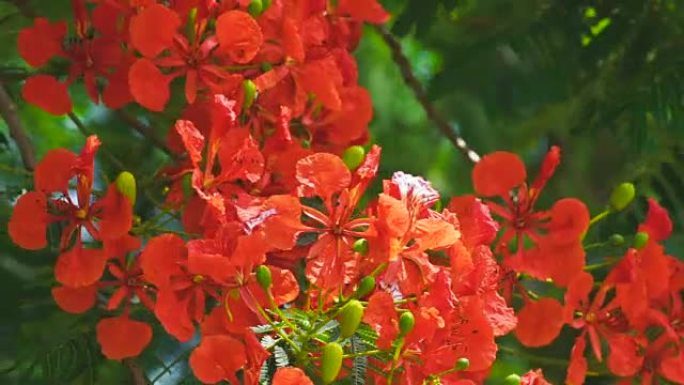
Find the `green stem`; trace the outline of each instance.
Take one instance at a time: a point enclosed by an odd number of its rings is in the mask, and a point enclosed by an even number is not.
[[[592,218],[591,219],[589,223],[589,227],[590,227],[596,223],[606,218],[611,212],[609,209],[605,209],[605,210],[598,214]]]

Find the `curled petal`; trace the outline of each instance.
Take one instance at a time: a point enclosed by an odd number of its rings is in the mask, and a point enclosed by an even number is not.
[[[646,220],[640,227],[640,231],[646,231],[653,240],[658,241],[662,241],[668,238],[672,232],[673,226],[672,221],[667,210],[660,205],[655,199],[649,197],[648,204],[649,206]]]
[[[20,197],[15,206],[8,224],[8,232],[10,237],[14,243],[23,248],[30,250],[36,250],[44,248],[47,244],[46,232],[48,220],[47,209],[47,202],[44,194],[37,192],[28,192]]]
[[[49,113],[57,116],[66,114],[72,110],[72,103],[68,91],[67,85],[58,81],[57,79],[49,75],[44,75],[35,75],[27,79],[22,90],[22,95],[25,100]]]
[[[510,190],[520,185],[525,181],[527,176],[525,166],[521,159],[515,154],[508,152],[494,152],[483,157],[473,168],[472,177],[475,191],[480,195],[485,196],[506,196]]]
[[[116,360],[120,360],[125,358],[138,356],[151,340],[152,336],[152,328],[146,323],[129,319],[126,315],[118,317],[102,319],[98,324],[96,328],[96,334],[98,342],[101,346],[103,355],[110,359]]]

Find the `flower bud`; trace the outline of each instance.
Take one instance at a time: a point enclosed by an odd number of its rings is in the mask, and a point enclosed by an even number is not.
[[[506,377],[504,381],[505,385],[520,385],[521,381],[521,379],[519,375],[515,374],[510,374],[510,375]]]
[[[463,357],[458,359],[455,366],[455,369],[460,371],[465,370],[469,367],[470,363],[468,358]]]
[[[631,183],[626,182],[617,186],[612,192],[610,198],[610,209],[615,212],[621,211],[629,205],[633,200],[635,196],[635,186]]]
[[[357,298],[361,298],[365,296],[375,289],[376,281],[374,277],[370,276],[367,276],[360,280],[355,295]]]
[[[272,275],[270,270],[266,265],[261,265],[256,268],[256,279],[258,283],[264,290],[268,290],[272,283]]]
[[[340,336],[343,338],[347,338],[353,335],[357,329],[363,317],[364,312],[364,308],[360,301],[353,299],[343,306],[338,319],[340,326]]]
[[[264,9],[262,0],[252,0],[249,5],[248,7],[248,11],[253,17],[257,17],[261,15]]]
[[[368,241],[364,238],[360,238],[354,242],[352,247],[354,251],[362,255],[367,255],[367,254],[369,250]]]
[[[614,234],[610,236],[609,241],[612,246],[619,246],[623,245],[625,241],[624,238],[621,234]]]
[[[188,12],[186,23],[186,32],[189,42],[192,43],[196,40],[196,25],[197,21],[198,9],[195,7]]]
[[[405,311],[407,312],[402,313],[400,317],[399,322],[400,336],[404,336],[411,332],[415,325],[415,320],[414,315],[409,311]]]
[[[649,239],[649,234],[645,232],[638,232],[635,236],[633,242],[633,247],[637,249],[641,249],[642,248],[648,243]]]
[[[365,157],[365,149],[361,146],[355,145],[347,148],[342,155],[342,158],[346,166],[351,170],[355,170],[363,161]]]
[[[122,171],[117,177],[115,181],[115,185],[118,191],[123,195],[127,197],[131,204],[131,205],[135,205],[136,199],[136,180],[133,174],[127,171]]]
[[[324,346],[322,350],[320,372],[321,370],[321,379],[326,385],[334,381],[339,373],[342,363],[343,349],[338,343],[332,342]]]
[[[243,82],[244,97],[243,108],[246,109],[250,108],[253,104],[257,96],[257,92],[255,83],[251,80],[248,79]]]

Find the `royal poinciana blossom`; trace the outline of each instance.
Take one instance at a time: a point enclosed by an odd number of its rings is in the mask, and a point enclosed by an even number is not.
[[[158,176],[169,182],[163,210],[179,213],[183,230],[147,232],[145,223],[134,225],[135,187],[130,176],[97,190],[94,172],[99,139],[90,135],[79,155],[65,149],[51,149],[34,170],[34,190],[19,196],[8,229],[14,243],[34,251],[48,246],[47,228],[61,228],[55,265],[54,301],[66,312],[81,313],[97,307],[103,316],[94,328],[104,356],[117,360],[139,356],[153,338],[152,318],[163,332],[182,342],[196,341],[188,363],[200,382],[286,385],[324,383],[353,376],[371,384],[480,384],[488,376],[499,350],[496,338],[513,333],[524,346],[537,347],[552,343],[564,327],[576,330],[576,341],[568,356],[568,384],[582,385],[592,363],[605,362],[608,371],[626,383],[637,377],[646,384],[662,379],[684,384],[683,313],[684,264],[665,253],[662,243],[673,230],[667,211],[652,199],[636,243],[604,268],[603,280],[590,275],[583,241],[592,223],[587,207],[577,199],[565,198],[546,208],[537,207],[539,195],[561,162],[560,148],[551,147],[535,179],[529,179],[523,161],[512,153],[498,152],[483,156],[472,172],[475,195],[453,197],[442,209],[440,194],[423,178],[398,171],[382,183],[382,192],[362,204],[366,189],[377,177],[382,148],[373,145],[358,163],[340,156],[351,146],[367,143],[372,110],[369,94],[357,84],[356,64],[351,53],[359,41],[362,22],[381,23],[390,17],[375,0],[171,1],[73,0],[74,27],[40,18],[19,33],[19,51],[29,65],[40,69],[55,57],[69,61],[69,73],[63,78],[40,72],[25,81],[24,99],[58,116],[72,111],[67,86],[82,78],[91,99],[115,109],[134,102],[152,112],[163,111],[171,99],[171,83],[181,78],[184,109],[167,136],[167,148],[177,156]],[[523,384],[548,384],[539,369],[512,379]],[[565,292],[563,296],[541,296],[529,289],[541,285]]]

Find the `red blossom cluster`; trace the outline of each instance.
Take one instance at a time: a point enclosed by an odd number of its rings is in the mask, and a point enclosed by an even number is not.
[[[361,22],[383,23],[389,16],[375,0],[172,1],[74,0],[75,38],[64,44],[68,24],[39,18],[19,35],[19,50],[30,66],[41,67],[54,57],[66,58],[70,64],[66,80],[42,73],[29,78],[24,85],[24,99],[56,115],[72,111],[67,86],[82,78],[91,99],[117,109],[133,101],[151,111],[163,111],[172,96],[172,82],[183,78],[182,99],[188,104],[167,137],[168,148],[180,156],[159,175],[169,182],[164,209],[179,213],[183,231],[150,236],[134,223],[135,187],[129,177],[119,179],[103,192],[94,191],[95,156],[100,143],[96,136],[89,137],[80,155],[61,148],[50,151],[35,169],[34,190],[18,198],[8,229],[16,245],[33,250],[46,247],[48,225],[62,224],[53,297],[66,312],[82,313],[100,304],[108,314],[95,328],[104,355],[114,360],[138,356],[152,340],[152,326],[138,319],[144,307],[170,335],[183,342],[200,338],[188,361],[196,377],[206,383],[258,384],[275,346],[286,348],[295,365],[273,369],[273,385],[324,383],[350,375],[356,357],[365,357],[375,370],[366,371],[367,384],[480,384],[489,373],[498,351],[496,338],[513,332],[524,346],[537,347],[552,343],[564,325],[580,330],[570,357],[567,383],[582,385],[587,369],[587,341],[596,360],[605,358],[610,372],[626,380],[638,376],[646,383],[657,377],[684,384],[683,263],[665,253],[662,244],[673,228],[667,212],[651,199],[647,219],[637,230],[648,238],[617,259],[601,283],[587,272],[583,240],[591,223],[588,209],[579,199],[560,199],[548,210],[534,208],[539,195],[561,161],[559,148],[550,149],[536,178],[529,183],[524,163],[513,153],[498,152],[482,157],[472,172],[475,195],[455,197],[442,209],[439,194],[424,178],[399,172],[383,182],[381,193],[362,206],[362,196],[377,174],[381,151],[376,145],[354,162],[340,154],[367,142],[372,109],[369,93],[358,85],[356,65],[351,53],[359,41]],[[553,285],[565,291],[565,301],[531,294],[530,283]],[[359,352],[355,332],[371,333],[375,346]],[[523,384],[548,384],[538,369],[517,379]]]

